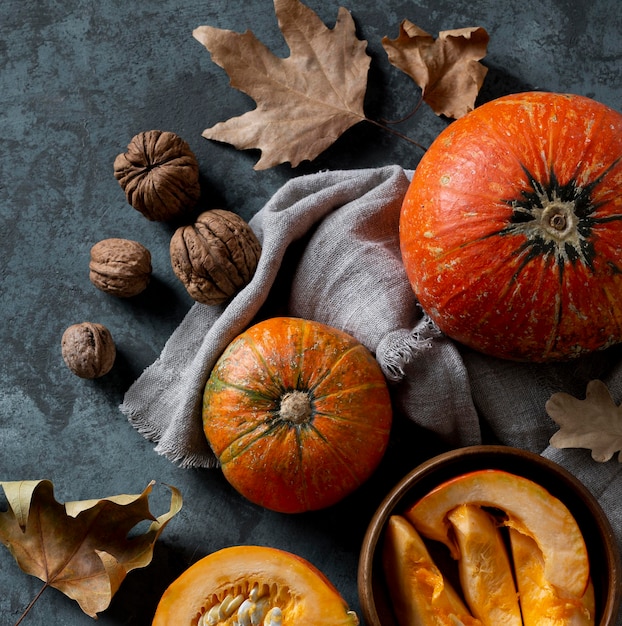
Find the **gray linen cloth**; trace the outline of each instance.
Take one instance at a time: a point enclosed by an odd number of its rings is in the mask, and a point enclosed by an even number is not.
[[[322,172],[293,179],[283,186],[249,222],[262,244],[262,254],[253,280],[225,306],[194,305],[166,344],[160,356],[127,391],[121,409],[136,429],[157,443],[156,451],[184,467],[214,467],[217,463],[203,436],[200,412],[203,387],[211,368],[227,344],[258,318],[278,313],[316,320],[344,330],[366,345],[375,355],[388,380],[398,410],[454,448],[491,441],[534,451],[556,461],[581,479],[602,504],[622,546],[622,464],[614,460],[597,464],[586,450],[557,450],[547,443],[557,427],[543,409],[551,394],[561,390],[583,398],[588,381],[597,377],[606,383],[617,403],[622,397],[621,351],[615,348],[564,364],[521,364],[488,357],[455,344],[441,333],[418,306],[404,272],[399,251],[398,227],[401,202],[409,182],[409,173],[397,165],[374,169]]]

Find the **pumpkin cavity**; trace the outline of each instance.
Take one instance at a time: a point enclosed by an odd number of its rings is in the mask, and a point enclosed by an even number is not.
[[[197,622],[197,626],[281,626],[284,607],[292,600],[289,590],[274,584],[270,585],[257,583],[246,582],[234,585],[217,595],[213,595],[205,603]]]

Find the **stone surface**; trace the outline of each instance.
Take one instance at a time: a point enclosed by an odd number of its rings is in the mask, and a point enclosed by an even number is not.
[[[3,0],[0,9],[0,232],[1,238],[0,291],[2,360],[0,364],[0,480],[51,478],[59,501],[141,492],[152,478],[160,483],[152,499],[155,513],[162,512],[168,496],[164,484],[176,485],[183,492],[185,507],[161,535],[151,567],[131,573],[98,624],[148,626],[162,591],[180,572],[203,555],[227,545],[248,543],[269,544],[301,554],[323,570],[357,610],[356,573],[359,546],[367,523],[386,492],[408,470],[435,451],[435,442],[424,442],[424,434],[398,422],[386,461],[366,487],[330,511],[287,517],[259,509],[233,492],[218,471],[181,470],[153,452],[153,445],[132,429],[118,410],[125,389],[156,357],[192,302],[170,267],[167,247],[175,226],[148,222],[127,203],[111,169],[115,157],[136,133],[154,128],[176,132],[188,142],[200,162],[205,208],[220,206],[249,219],[288,178],[319,169],[365,167],[396,163],[413,169],[422,153],[415,146],[368,123],[354,127],[314,162],[292,170],[287,164],[261,173],[251,169],[258,156],[201,138],[202,129],[254,107],[251,99],[229,87],[228,78],[190,33],[202,23],[243,32],[249,28],[278,55],[287,55],[269,0],[226,1],[48,0]],[[445,29],[482,25],[492,37],[485,62],[490,69],[480,100],[530,88],[586,94],[616,108],[621,98],[622,17],[614,0],[368,0],[342,2],[353,13],[360,37],[367,39],[372,60],[366,104],[368,117],[398,119],[408,114],[418,99],[418,90],[407,77],[389,66],[380,42],[383,36],[396,37],[400,21],[406,17],[432,34]],[[138,240],[152,252],[153,279],[145,292],[125,302],[94,289],[88,279],[89,248],[96,242],[109,236]],[[59,342],[66,327],[82,321],[100,322],[111,330],[119,352],[112,372],[96,382],[77,379],[63,363]],[[0,553],[0,622],[12,625],[42,584],[21,573],[4,547]],[[25,622],[31,626],[92,624],[75,603],[55,590],[46,590]],[[397,129],[427,146],[446,123],[424,108]],[[340,3],[329,0],[310,0],[306,3],[331,27]]]

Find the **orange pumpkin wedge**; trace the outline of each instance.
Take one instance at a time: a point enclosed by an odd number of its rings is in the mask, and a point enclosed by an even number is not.
[[[481,622],[471,616],[468,609],[450,583],[443,575],[433,560],[424,542],[413,526],[403,516],[393,515],[388,519],[382,553],[383,567],[394,611],[400,626],[455,626],[459,624],[466,626],[480,626]]]
[[[444,482],[428,493],[406,511],[405,515],[422,535],[443,542],[450,550],[455,559],[459,558],[460,552],[451,535],[451,524],[448,518],[448,513],[461,504],[474,504],[501,509],[508,517],[508,524],[534,539],[543,554],[545,579],[569,596],[582,596],[587,587],[590,573],[588,556],[584,539],[574,517],[565,505],[540,485],[526,478],[504,471],[491,469],[470,472]]]
[[[349,610],[344,600],[324,575],[308,561],[296,555],[275,548],[259,546],[235,546],[222,549],[207,556],[194,564],[170,585],[160,600],[151,626],[226,626],[259,624],[263,626],[276,626],[292,624],[299,626],[357,626],[359,621],[355,613]]]
[[[497,524],[489,513],[476,505],[461,505],[450,512],[448,518],[452,525],[460,555],[458,563],[461,587],[466,601],[473,615],[481,620],[483,626],[522,626],[521,613],[510,560]]]
[[[541,552],[534,540],[519,531],[510,528],[509,535],[516,579],[521,601],[521,606],[524,626],[593,626],[595,622],[595,600],[593,584],[590,582],[584,594],[580,597],[570,597],[561,595],[544,577],[544,563]]]

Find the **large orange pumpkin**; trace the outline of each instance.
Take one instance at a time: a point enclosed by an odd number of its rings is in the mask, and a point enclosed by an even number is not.
[[[204,431],[228,481],[246,498],[268,509],[290,513],[319,509],[332,505],[353,491],[369,477],[380,461],[387,446],[392,418],[391,404],[385,379],[373,355],[360,342],[340,330],[315,322],[297,318],[279,317],[258,323],[232,341],[214,367],[205,388],[203,410]]]
[[[448,126],[433,143],[418,165],[403,204],[400,226],[401,249],[406,271],[422,307],[447,335],[482,352],[509,359],[540,361],[562,360],[607,347],[622,341],[622,114],[590,99],[574,95],[532,92],[500,98],[483,105]]]

